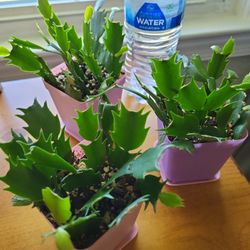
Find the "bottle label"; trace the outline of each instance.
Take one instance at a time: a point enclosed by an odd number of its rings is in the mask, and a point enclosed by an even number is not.
[[[180,25],[183,18],[185,6],[185,0],[172,0],[150,1],[145,1],[125,0],[125,10],[126,20],[128,23],[136,28],[143,30],[156,31],[162,31],[174,28]]]

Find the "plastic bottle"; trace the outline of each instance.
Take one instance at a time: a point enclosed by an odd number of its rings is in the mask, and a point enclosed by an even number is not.
[[[153,90],[154,82],[151,75],[150,58],[160,58],[165,59],[169,57],[169,55],[176,51],[181,29],[181,22],[184,16],[185,0],[148,0],[144,1],[140,0],[125,0],[125,26],[126,40],[128,48],[125,64],[126,82],[127,86],[131,87],[136,90],[143,92],[136,79],[135,74],[148,87]],[[143,102],[140,98],[136,99]]]

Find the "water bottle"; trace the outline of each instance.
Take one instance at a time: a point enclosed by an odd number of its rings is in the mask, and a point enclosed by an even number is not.
[[[126,85],[142,93],[142,90],[137,81],[136,76],[149,88],[153,91],[155,83],[151,75],[150,59],[153,58],[167,59],[170,55],[176,51],[181,29],[181,22],[184,16],[185,0],[125,0],[125,25],[126,41],[128,48],[125,63]],[[143,99],[136,97],[139,102],[143,103]]]

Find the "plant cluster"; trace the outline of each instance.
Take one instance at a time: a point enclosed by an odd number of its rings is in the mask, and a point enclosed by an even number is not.
[[[161,153],[167,148],[175,145],[159,145],[144,152],[133,153],[143,142],[149,130],[144,127],[148,113],[144,114],[142,110],[138,112],[128,111],[122,104],[120,109],[115,105],[101,103],[99,113],[94,113],[92,107],[83,112],[79,112],[76,121],[79,127],[79,133],[85,140],[90,141],[88,145],[79,144],[85,154],[79,155],[72,152],[69,140],[64,138],[64,129],[60,128],[59,118],[51,113],[46,104],[42,107],[36,100],[33,105],[26,109],[19,109],[23,112],[19,117],[29,125],[24,129],[32,136],[29,138],[13,132],[13,139],[9,142],[0,144],[0,147],[6,155],[9,163],[9,171],[0,180],[9,185],[6,189],[15,195],[12,201],[14,205],[19,206],[31,204],[42,212],[55,227],[54,235],[59,249],[79,249],[88,247],[110,228],[119,223],[124,215],[132,208],[144,202],[147,207],[150,202],[156,209],[156,203],[158,199],[164,204],[171,207],[183,206],[181,198],[175,194],[161,191],[165,183],[161,181],[159,177],[149,173],[158,170],[157,164]]]
[[[91,6],[86,7],[82,22],[82,35],[77,34],[74,26],[70,26],[67,22],[63,23],[56,14],[47,0],[38,0],[38,8],[48,29],[49,38],[37,24],[38,31],[47,44],[46,47],[14,37],[9,41],[12,47],[11,51],[4,47],[0,47],[0,56],[10,61],[8,62],[24,71],[33,73],[43,78],[46,82],[63,91],[74,98],[81,101],[89,97],[102,93],[113,85],[113,84],[120,76],[122,64],[122,57],[126,50],[123,46],[124,35],[123,34],[123,27],[120,23],[112,21],[113,16],[113,12],[108,16],[107,10],[101,10],[101,1],[98,0],[94,10]],[[40,52],[42,51],[54,53],[60,56],[67,66],[67,70],[63,70],[60,75],[54,75],[42,57],[36,51]]]
[[[164,60],[152,59],[152,75],[156,83],[155,93],[147,88],[138,78],[138,80],[142,88],[146,91],[145,95],[131,89],[126,89],[145,99],[154,111],[163,125],[162,132],[173,140],[175,140],[195,143],[209,141],[221,141],[229,139],[237,139],[241,138],[247,127],[247,120],[250,115],[250,107],[245,104],[246,91],[250,88],[250,73],[240,83],[236,73],[227,67],[229,63],[229,58],[234,50],[234,39],[229,39],[223,48],[216,46],[212,46],[213,55],[206,65],[198,54],[192,56],[190,62],[184,67],[183,60],[178,60],[178,53],[173,54],[168,60]]]

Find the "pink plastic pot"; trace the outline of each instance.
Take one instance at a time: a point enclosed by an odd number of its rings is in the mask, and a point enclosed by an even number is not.
[[[77,116],[77,110],[82,111],[86,109],[91,105],[95,106],[94,107],[94,111],[97,111],[98,107],[99,97],[91,101],[85,102],[78,101],[61,91],[49,84],[45,82],[45,85],[49,92],[52,98],[60,116],[62,122],[65,127],[66,132],[72,136],[80,142],[83,138],[79,135],[77,126],[74,120]],[[122,90],[118,88],[112,88],[106,93],[111,103],[115,104],[121,100]],[[61,71],[66,69],[65,64],[60,64],[51,71],[56,75],[59,74]],[[123,77],[117,81],[117,84],[123,85],[125,78]]]
[[[223,165],[236,149],[247,139],[248,133],[246,132],[242,139],[238,140],[230,140],[219,143],[220,142],[215,142],[201,143],[195,144],[195,150],[191,155],[190,153],[173,148],[166,150],[159,162],[160,170],[162,178],[165,182],[167,179],[167,184],[172,185],[183,185],[192,184],[215,181],[220,178],[220,170]],[[168,144],[171,142],[166,137],[165,143]]]
[[[141,206],[140,205],[130,210],[130,212],[126,215],[124,217],[120,223],[109,230],[91,246],[84,250],[118,250],[122,249],[131,241],[135,238],[138,232],[138,228],[135,222],[140,211]]]
[[[120,223],[109,230],[91,246],[88,248],[83,250],[119,250],[123,248],[131,241],[135,238],[138,232],[138,228],[136,224],[136,220],[140,211],[141,207],[141,205],[137,205],[139,206],[135,207],[128,212],[123,218]],[[74,146],[76,147],[73,147],[74,154],[77,158],[81,159],[83,156],[83,152],[82,148],[78,145]],[[85,140],[80,143],[85,144]]]

